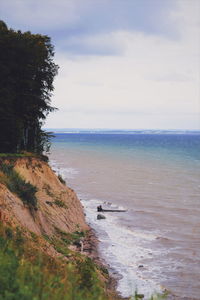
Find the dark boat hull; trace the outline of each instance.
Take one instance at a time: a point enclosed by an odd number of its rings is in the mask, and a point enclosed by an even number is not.
[[[100,211],[97,212],[126,212],[126,210],[111,210],[107,209],[103,209]]]

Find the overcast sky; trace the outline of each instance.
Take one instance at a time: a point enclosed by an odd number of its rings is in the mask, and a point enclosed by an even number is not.
[[[0,0],[0,18],[6,22],[8,27],[25,31],[29,30],[33,33],[40,33],[50,35],[56,51],[55,62],[60,65],[59,74],[55,81],[55,88],[52,100],[52,105],[58,107],[60,111],[50,114],[44,127],[55,128],[98,128],[157,129],[200,129],[200,0]]]

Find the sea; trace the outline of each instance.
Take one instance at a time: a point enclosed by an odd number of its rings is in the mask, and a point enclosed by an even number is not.
[[[136,291],[147,299],[155,293],[163,293],[166,289],[172,295],[170,299],[200,299],[200,131],[155,131],[139,130],[135,131],[105,130],[63,130],[55,133],[52,143],[50,158],[51,167],[64,178],[69,186],[75,190],[81,200],[86,216],[86,220],[95,231],[99,241],[99,253],[108,266],[111,275],[118,279],[117,291],[124,297],[134,295]],[[127,210],[124,212],[104,212],[105,219],[97,220],[97,208],[100,204],[104,209],[118,209]]]

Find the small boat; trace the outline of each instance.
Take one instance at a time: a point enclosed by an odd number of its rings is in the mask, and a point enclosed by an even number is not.
[[[125,212],[128,210],[124,210],[110,209],[103,209],[101,205],[97,207],[97,211],[100,212]]]
[[[102,209],[102,212],[126,212],[128,210],[112,210],[106,209]]]

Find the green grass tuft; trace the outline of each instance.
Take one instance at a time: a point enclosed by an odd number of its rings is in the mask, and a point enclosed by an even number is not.
[[[104,300],[108,299],[100,283],[94,266],[91,260],[84,257],[78,261],[69,261],[53,258],[47,255],[36,248],[33,249],[33,245],[27,240],[19,240],[19,229],[17,233],[11,229],[5,229],[0,222],[0,225],[0,300],[31,300],[29,299],[39,300]],[[9,232],[10,239],[7,239],[7,233]],[[12,232],[12,238],[10,235],[11,230]]]
[[[27,205],[31,208],[37,208],[37,199],[35,195],[37,191],[37,188],[30,183],[25,181],[13,168],[13,165],[11,164],[2,163],[0,166],[0,171],[5,175],[3,180],[6,185],[11,192],[16,193],[23,202],[23,203]]]
[[[59,207],[68,209],[66,208],[68,208],[66,204],[64,203],[65,202],[59,199],[56,199],[53,203]]]
[[[66,185],[66,181],[64,180],[60,174],[58,174],[58,178],[62,184]]]

